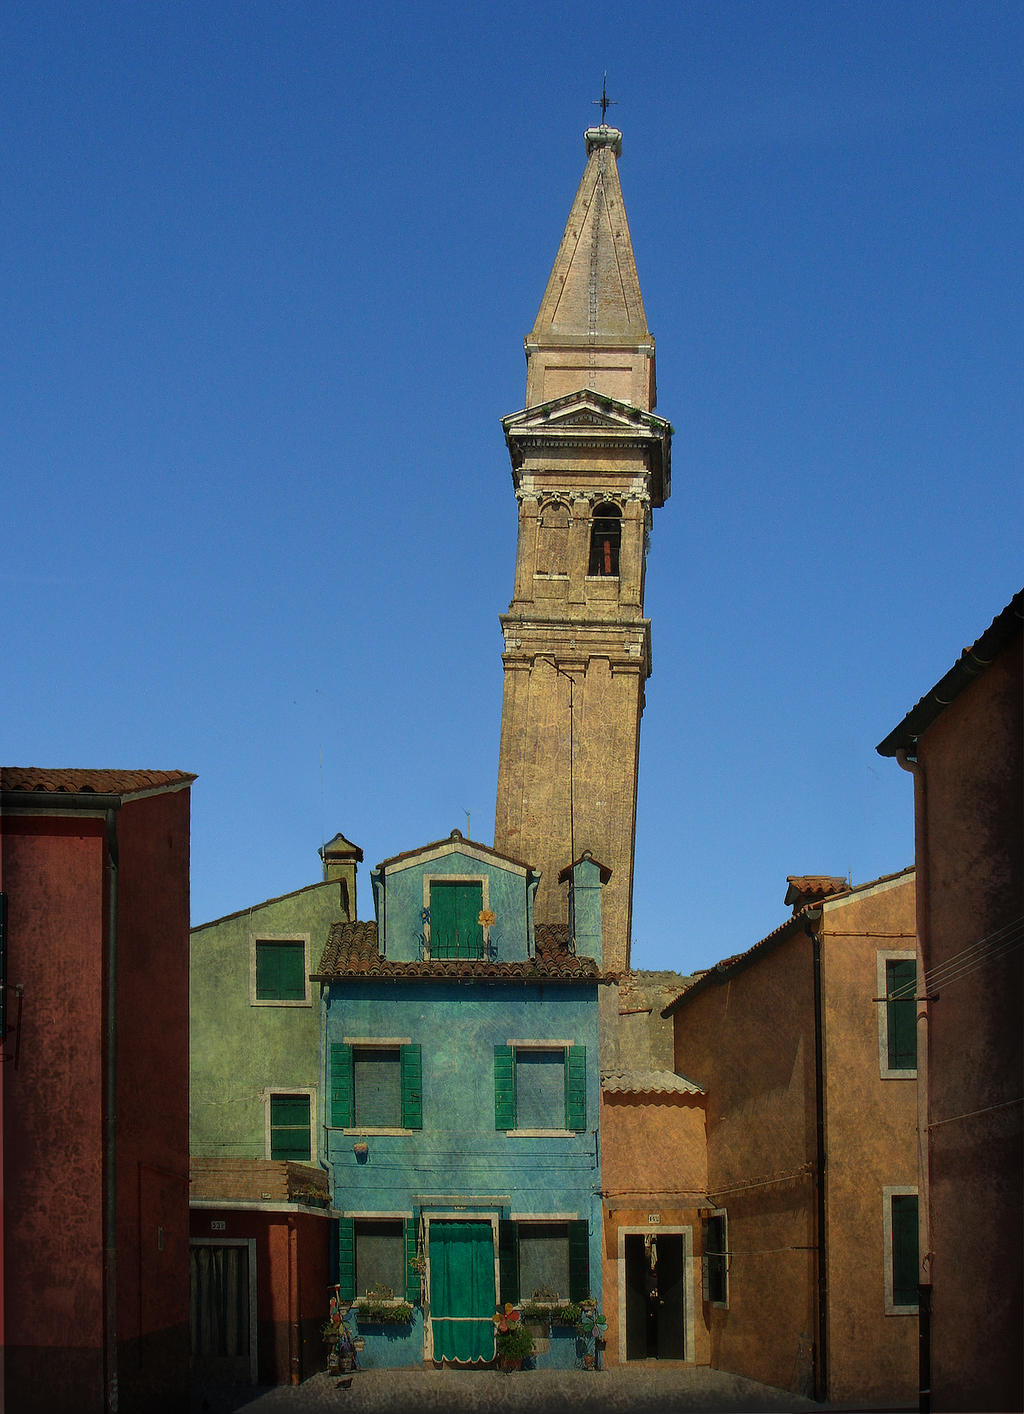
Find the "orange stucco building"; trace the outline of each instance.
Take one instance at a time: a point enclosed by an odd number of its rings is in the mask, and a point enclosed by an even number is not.
[[[927,1139],[921,1158],[928,1199],[921,1206],[921,1313],[932,1318],[922,1326],[923,1381],[935,1410],[1020,1411],[1024,1402],[1022,1315],[1024,1299],[1024,953],[1024,593],[1022,589],[878,747],[913,772],[920,945],[924,977],[918,1020],[919,1048],[928,1059],[921,1096]]]
[[[905,1285],[917,1259],[906,1245],[917,1205],[916,1068],[905,1037],[913,1034],[916,951],[913,870],[853,888],[840,878],[792,877],[786,899],[794,908],[790,919],[748,951],[705,972],[664,1011],[675,1023],[674,1071],[702,1087],[706,1123],[706,1191],[697,1206],[694,1250],[701,1254],[693,1353],[715,1366],[817,1399],[911,1401],[917,1390],[917,1293]],[[681,1171],[698,1174],[686,1137]]]

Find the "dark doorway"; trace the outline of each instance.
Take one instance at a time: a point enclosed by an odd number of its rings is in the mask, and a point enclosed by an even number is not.
[[[683,1239],[681,1234],[660,1234],[655,1232],[625,1235],[626,1329],[626,1360],[662,1359],[685,1360]]]

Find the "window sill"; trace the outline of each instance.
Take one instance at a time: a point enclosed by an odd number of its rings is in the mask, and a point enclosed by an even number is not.
[[[312,1008],[312,1001],[308,996],[305,1000],[269,999],[251,999],[250,1005],[254,1007],[269,1007]]]
[[[578,1131],[561,1128],[519,1128],[505,1131],[506,1135],[511,1138],[526,1137],[574,1137],[583,1131]]]
[[[913,1305],[897,1306],[887,1305],[885,1309],[885,1315],[898,1317],[903,1316],[912,1316],[917,1317],[919,1314],[919,1305],[915,1304]]]
[[[394,1136],[408,1135],[421,1132],[410,1128],[392,1127],[377,1127],[347,1128],[334,1128],[332,1132],[347,1136],[357,1137]]]
[[[880,1071],[880,1078],[883,1080],[912,1080],[916,1081],[918,1073],[916,1068],[912,1069],[901,1069],[885,1068]]]

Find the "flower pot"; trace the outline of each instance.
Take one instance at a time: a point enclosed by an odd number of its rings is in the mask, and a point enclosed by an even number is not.
[[[584,1368],[590,1370],[594,1369],[595,1365],[595,1354],[588,1353],[584,1355],[583,1360]]]
[[[352,1339],[352,1346],[355,1351],[360,1352],[365,1349],[365,1338],[358,1336]]]

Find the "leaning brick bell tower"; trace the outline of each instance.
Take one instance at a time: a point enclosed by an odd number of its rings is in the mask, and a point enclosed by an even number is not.
[[[503,419],[518,507],[518,540],[513,600],[502,618],[504,687],[494,846],[541,869],[535,921],[571,925],[568,884],[559,875],[586,851],[612,872],[603,892],[603,959],[607,971],[629,967],[639,736],[646,680],[651,671],[650,623],[644,616],[645,557],[653,510],[669,496],[671,425],[655,414],[655,340],[648,329],[617,171],[622,133],[604,123],[585,132],[587,161],[536,320],[526,339],[526,408]]]

